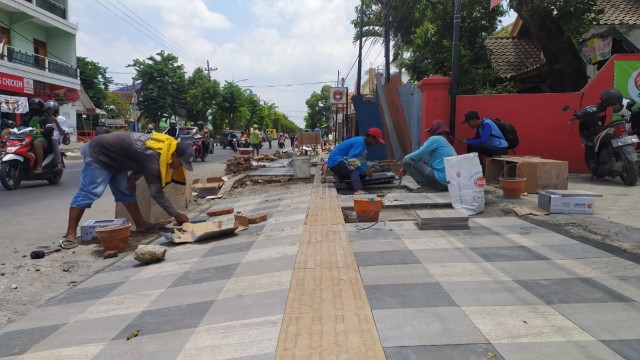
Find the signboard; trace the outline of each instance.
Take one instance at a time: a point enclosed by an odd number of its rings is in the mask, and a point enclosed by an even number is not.
[[[637,102],[640,102],[640,61],[615,61],[614,68],[614,87],[622,92],[625,98],[631,99]]]
[[[335,87],[330,89],[330,103],[333,104],[345,104],[347,100],[347,89],[344,87]]]
[[[7,113],[27,113],[29,109],[28,108],[28,99],[25,97],[18,97],[12,96],[0,95],[0,103],[1,111]]]
[[[34,87],[33,80],[5,73],[0,73],[0,90],[4,90],[16,92],[21,93],[34,94]]]
[[[611,57],[612,40],[611,36],[605,38],[595,37],[587,40],[579,45],[580,51],[583,58],[588,64],[594,64],[602,60],[607,59]]]
[[[108,126],[124,126],[125,124],[125,120],[123,119],[105,119],[105,124]]]

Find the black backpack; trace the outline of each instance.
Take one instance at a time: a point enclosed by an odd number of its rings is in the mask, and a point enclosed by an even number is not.
[[[499,118],[495,118],[493,121],[497,126],[501,133],[503,134],[504,138],[508,144],[508,149],[515,149],[519,144],[519,140],[516,128],[510,123],[503,121]],[[490,135],[495,137],[500,138],[499,136],[492,134]]]

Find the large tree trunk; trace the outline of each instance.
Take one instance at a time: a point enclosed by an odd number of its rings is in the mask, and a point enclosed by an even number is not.
[[[549,8],[533,7],[530,0],[512,0],[512,7],[522,20],[524,24],[530,31],[533,38],[541,49],[546,61],[548,72],[548,82],[551,92],[559,92],[580,91],[586,84],[588,79],[582,58],[570,36],[564,32],[558,20],[554,18]]]

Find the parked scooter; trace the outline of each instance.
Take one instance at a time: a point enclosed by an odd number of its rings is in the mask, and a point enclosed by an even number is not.
[[[196,161],[198,159],[199,159],[204,162],[207,155],[207,151],[203,151],[204,146],[203,145],[204,140],[205,142],[205,138],[199,135],[194,135],[192,141],[192,147],[194,151]]]
[[[45,151],[41,173],[34,173],[35,167],[35,156],[32,150],[33,136],[35,132],[35,128],[17,128],[11,130],[6,137],[5,153],[0,164],[0,181],[7,190],[13,190],[18,189],[22,181],[42,181],[46,180],[50,184],[58,184],[63,174],[64,161],[61,155],[62,167],[58,167],[52,150],[52,146],[48,146],[47,151]]]
[[[584,157],[587,165],[593,176],[597,178],[609,177],[614,178],[619,176],[624,184],[628,186],[634,186],[638,180],[638,169],[636,164],[638,157],[635,151],[635,146],[639,141],[637,135],[629,135],[631,126],[628,117],[605,125],[607,108],[622,103],[622,94],[618,92],[619,96],[611,89],[604,92],[601,96],[601,103],[589,106],[581,110],[575,112],[570,121],[578,120],[580,136],[585,149]],[[563,107],[564,113],[570,110],[570,106]]]

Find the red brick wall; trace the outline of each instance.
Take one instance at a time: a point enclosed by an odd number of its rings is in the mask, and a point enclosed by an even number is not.
[[[583,147],[578,135],[578,123],[567,124],[573,112],[563,113],[562,109],[566,104],[576,109],[598,102],[600,93],[613,85],[614,60],[640,60],[640,54],[616,54],[582,91],[575,93],[558,93],[458,96],[456,108],[456,136],[470,137],[475,133],[467,126],[462,124],[463,115],[470,110],[476,110],[483,117],[493,118],[498,117],[515,125],[520,139],[520,145],[516,150],[518,155],[538,155],[543,158],[568,161],[570,173],[581,173],[588,172],[583,159]],[[433,76],[421,81],[418,86],[422,92],[422,119],[423,141],[427,138],[424,132],[434,119],[448,119],[450,102],[448,92],[448,78]],[[457,145],[456,150],[461,154],[466,153],[466,147]]]

